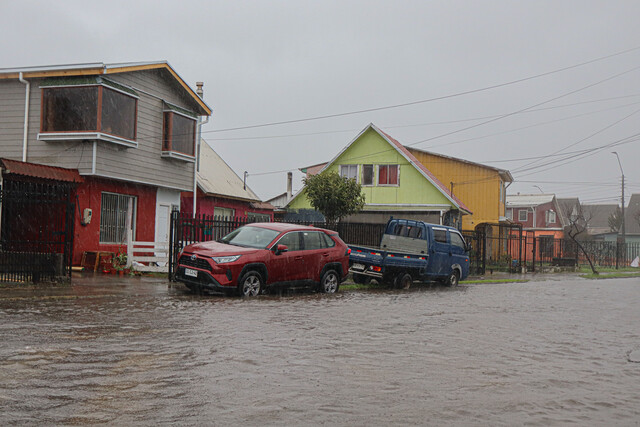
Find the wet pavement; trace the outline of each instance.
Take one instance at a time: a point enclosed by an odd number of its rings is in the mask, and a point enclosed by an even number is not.
[[[639,278],[588,280],[562,275],[524,283],[467,285],[452,289],[435,286],[418,286],[408,290],[357,291],[326,295],[306,291],[248,299],[192,295],[179,284],[171,285],[163,278],[75,277],[71,288],[0,289],[0,410],[3,425],[369,425],[640,425],[640,414],[640,282]]]

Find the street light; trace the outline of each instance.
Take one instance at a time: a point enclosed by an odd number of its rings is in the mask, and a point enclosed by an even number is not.
[[[614,151],[613,153],[617,158],[619,165],[621,173],[622,181],[621,196],[622,206],[621,210],[622,220],[621,226],[622,238],[623,243],[626,243],[625,220],[625,207],[624,184],[624,175],[623,170],[620,159],[618,153]]]

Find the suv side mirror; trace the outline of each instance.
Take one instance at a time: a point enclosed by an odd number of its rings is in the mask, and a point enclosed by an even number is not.
[[[278,255],[288,251],[288,247],[287,246],[282,244],[278,244],[276,247],[275,254]]]
[[[466,242],[465,243],[465,252],[470,252],[472,249],[472,245],[470,243]]]

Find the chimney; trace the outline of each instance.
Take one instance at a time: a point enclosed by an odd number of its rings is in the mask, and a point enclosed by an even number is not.
[[[204,83],[202,82],[196,82],[196,88],[197,86],[196,92],[198,96],[202,99],[203,99],[203,87]]]
[[[292,197],[292,172],[288,172],[287,175],[287,201],[291,199]]]

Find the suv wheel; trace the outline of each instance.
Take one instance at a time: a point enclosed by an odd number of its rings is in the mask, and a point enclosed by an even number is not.
[[[403,274],[401,274],[396,277],[395,283],[395,287],[401,289],[409,289],[412,283],[413,283],[413,279],[411,275],[407,273]]]
[[[261,276],[258,272],[254,271],[248,271],[243,275],[239,281],[238,288],[239,292],[241,296],[250,297],[256,296],[260,294],[263,284],[263,280]]]
[[[339,277],[337,272],[332,269],[328,269],[322,277],[320,287],[320,291],[324,293],[334,293],[338,291],[339,285]]]

